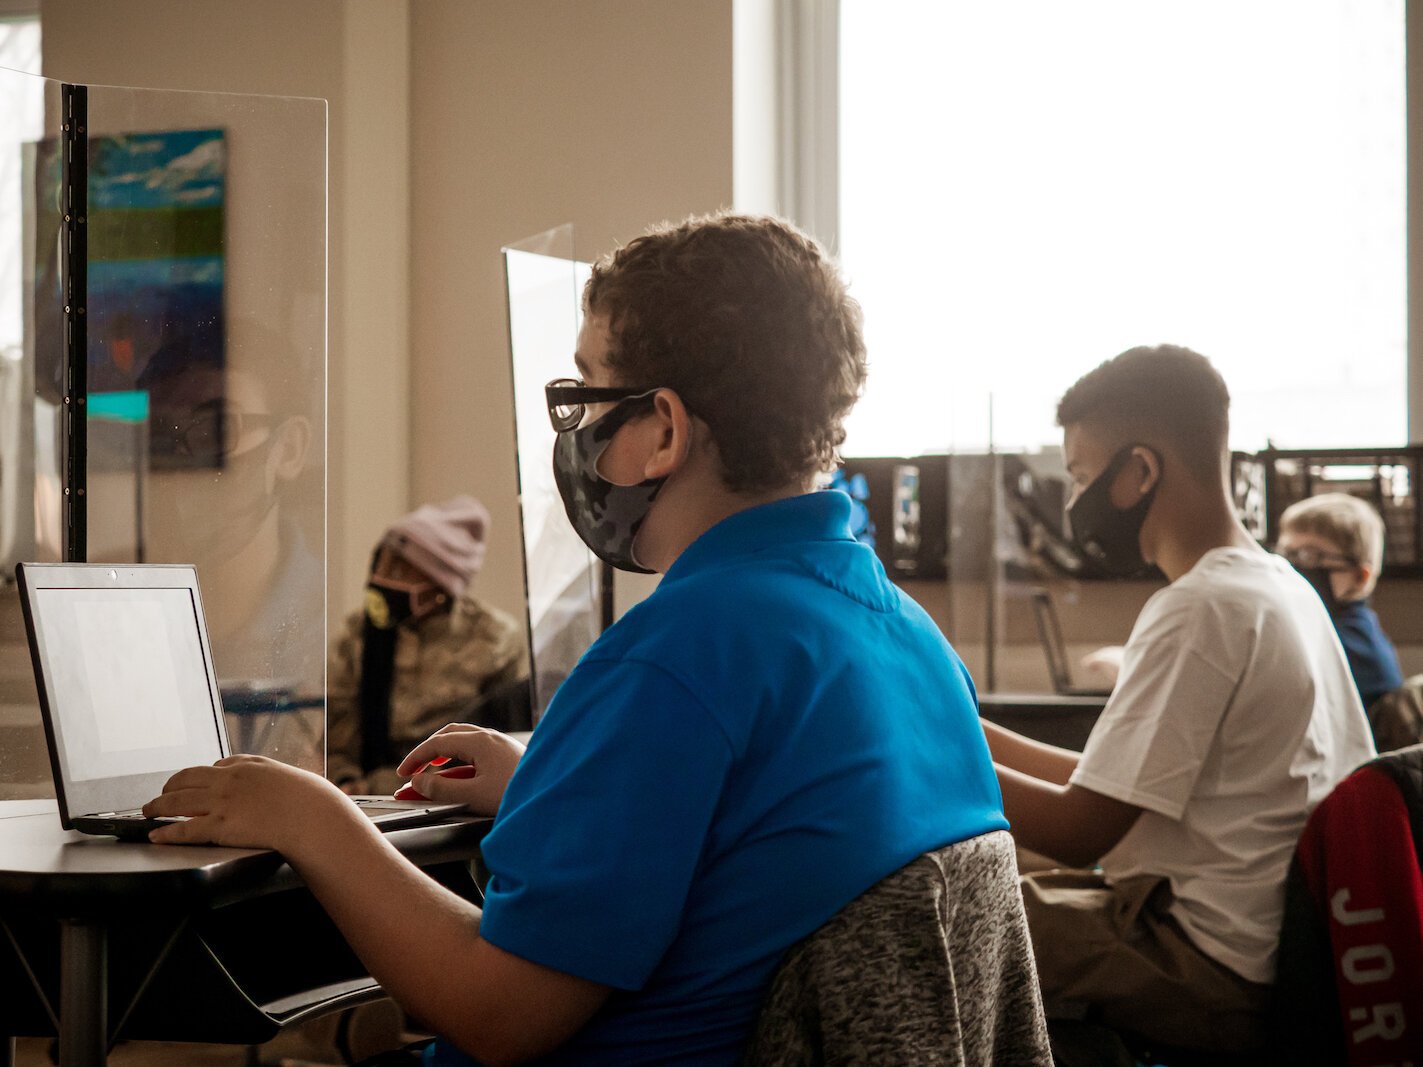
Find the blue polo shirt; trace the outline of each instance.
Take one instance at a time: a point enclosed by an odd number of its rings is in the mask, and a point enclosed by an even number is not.
[[[1007,826],[968,671],[925,612],[890,582],[871,549],[856,542],[849,532],[850,499],[838,492],[818,492],[737,512],[705,533],[680,556],[652,595],[630,611],[591,647],[558,692],[511,781],[482,853],[491,875],[480,932],[490,943],[523,958],[613,987],[606,1006],[569,1044],[542,1062],[561,1064],[735,1064],[782,953],[872,885],[927,850]],[[444,1048],[433,1062],[466,1063]]]
[[[1351,672],[1366,712],[1382,695],[1402,687],[1403,677],[1394,647],[1382,629],[1379,619],[1367,600],[1339,604],[1332,613],[1332,620],[1345,651]]]

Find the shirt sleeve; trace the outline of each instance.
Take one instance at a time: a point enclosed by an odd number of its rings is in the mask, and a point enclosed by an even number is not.
[[[649,663],[584,661],[564,682],[508,786],[496,822],[481,849],[490,874],[480,934],[491,943],[522,958],[619,989],[641,989],[676,936],[731,764],[732,748],[724,732],[697,697],[666,671]]]
[[[1090,736],[1070,783],[1176,820],[1181,818],[1239,682],[1211,650],[1199,647],[1203,635],[1188,611],[1154,618],[1127,642],[1121,677]]]

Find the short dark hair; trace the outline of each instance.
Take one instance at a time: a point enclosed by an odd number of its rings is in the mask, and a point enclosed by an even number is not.
[[[1223,378],[1206,357],[1186,347],[1165,344],[1132,348],[1103,363],[1077,381],[1062,397],[1057,408],[1057,422],[1064,427],[1079,423],[1093,423],[1125,435],[1169,444],[1200,478],[1218,477],[1228,440],[1229,391]]]
[[[838,269],[818,243],[788,223],[771,217],[717,214],[654,229],[597,262],[583,294],[586,312],[608,315],[611,340],[608,364],[620,385],[673,388],[692,413],[708,424],[721,459],[723,480],[730,490],[744,492],[777,489],[832,467],[844,437],[843,420],[858,398],[867,372],[861,313]]]

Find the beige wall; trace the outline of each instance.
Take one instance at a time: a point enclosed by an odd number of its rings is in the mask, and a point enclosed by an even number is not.
[[[726,206],[732,199],[731,1],[667,3],[662,0],[534,0],[472,3],[467,0],[422,0],[412,6],[413,221],[412,306],[413,497],[435,499],[470,490],[489,506],[495,520],[489,560],[478,587],[492,602],[523,611],[501,246],[564,223],[573,223],[578,258],[592,258],[641,231],[648,222]]]

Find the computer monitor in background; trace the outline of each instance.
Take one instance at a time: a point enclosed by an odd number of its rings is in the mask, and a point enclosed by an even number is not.
[[[560,684],[603,628],[602,566],[571,527],[553,478],[552,457],[555,436],[545,406],[544,387],[551,379],[576,376],[573,359],[581,320],[581,293],[592,267],[574,259],[572,226],[563,226],[504,248],[524,568],[533,685],[532,698],[533,721],[537,723]]]

